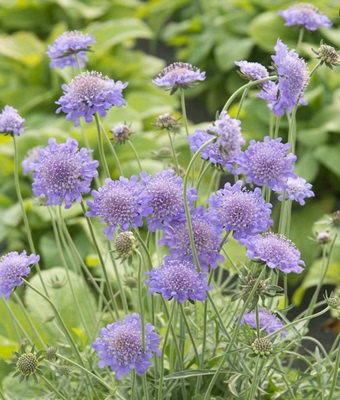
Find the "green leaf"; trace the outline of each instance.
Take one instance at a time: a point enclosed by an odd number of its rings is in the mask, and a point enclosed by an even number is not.
[[[18,342],[8,339],[8,338],[1,335],[0,336],[0,359],[8,359],[12,356],[13,352],[17,350],[19,346]]]
[[[319,163],[316,159],[314,155],[312,150],[306,150],[301,154],[303,155],[299,156],[295,167],[295,171],[297,175],[305,179],[309,182],[313,182],[317,175],[319,170]]]
[[[339,158],[340,150],[340,144],[336,144],[338,145],[328,145],[330,146],[325,145],[317,148],[314,153],[315,158],[322,164],[330,170],[336,175],[340,178],[340,156]]]
[[[50,389],[46,387],[43,381],[39,380],[39,384],[36,384],[33,379],[30,379],[26,382],[19,383],[19,377],[13,377],[13,373],[12,373],[5,377],[2,383],[2,391],[9,399],[14,400],[33,400],[42,399],[46,397],[46,392],[50,392]]]
[[[226,37],[224,41],[220,44],[216,46],[214,51],[216,63],[220,70],[225,72],[235,68],[235,61],[243,60],[248,58],[250,54],[254,44],[253,40],[248,38],[244,39],[241,39],[237,37]],[[237,43],[237,45],[234,44]]]

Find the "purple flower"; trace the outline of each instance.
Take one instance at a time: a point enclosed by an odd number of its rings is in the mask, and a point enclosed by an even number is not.
[[[145,195],[149,199],[148,204],[152,216],[147,218],[148,226],[149,230],[153,232],[157,229],[163,229],[164,225],[168,225],[171,220],[185,220],[185,213],[183,199],[183,186],[182,179],[174,173],[172,169],[168,170],[159,172],[153,178],[145,172],[140,172],[141,179],[141,183],[144,189]],[[188,192],[188,201],[190,207],[197,198],[196,189],[190,189]]]
[[[107,366],[111,368],[111,370],[116,372],[116,379],[123,380],[124,376],[130,374],[131,370],[135,369],[137,374],[142,375],[151,365],[150,361],[153,352],[160,356],[161,352],[159,348],[160,342],[160,338],[158,334],[154,332],[155,327],[149,323],[146,324],[144,329],[145,341],[145,347],[143,348],[141,321],[139,314],[135,313],[125,317],[124,321],[118,321],[100,329],[100,337],[96,339],[91,347],[97,352],[100,359],[98,366],[100,368]]]
[[[268,71],[262,64],[255,62],[250,62],[246,61],[242,60],[244,61],[236,61],[235,64],[240,67],[240,75],[245,78],[251,81],[253,81],[265,78],[270,76],[269,75]]]
[[[201,72],[200,70],[193,66],[187,63],[180,62],[176,62],[163,69],[159,75],[153,80],[153,83],[158,86],[169,88],[171,88],[171,94],[175,93],[178,88],[186,89],[191,87],[199,81],[205,80],[205,72]]]
[[[159,268],[155,268],[145,274],[151,277],[144,283],[150,285],[149,293],[152,294],[156,292],[162,295],[165,300],[171,300],[172,298],[181,303],[186,301],[187,299],[193,301],[197,300],[202,301],[206,300],[206,291],[212,289],[205,278],[206,274],[197,272],[193,264],[187,261],[166,258],[163,265]]]
[[[300,203],[300,205],[305,205],[305,198],[314,197],[314,192],[311,190],[312,186],[311,184],[306,182],[306,180],[300,177],[295,178],[287,178],[286,198],[291,199],[289,200],[294,200]],[[278,199],[281,201],[283,200],[283,195],[284,189],[280,188],[277,192],[279,193]]]
[[[294,5],[285,10],[279,10],[278,14],[283,17],[286,21],[285,26],[301,26],[311,31],[315,31],[321,26],[328,28],[332,26],[332,24],[328,17],[320,12],[318,8],[311,4],[307,3],[301,3]]]
[[[21,164],[24,174],[25,175],[26,175],[30,172],[35,171],[36,167],[39,163],[39,150],[43,148],[40,146],[36,146],[28,151],[25,158],[22,162]]]
[[[97,111],[101,116],[105,116],[107,110],[114,106],[120,107],[126,104],[121,91],[129,84],[119,81],[115,81],[95,71],[87,71],[76,76],[69,85],[62,85],[64,93],[56,103],[60,106],[55,113],[62,111],[66,114],[66,120],[73,120],[75,126],[78,126],[80,117],[84,117],[86,122],[92,122],[92,117]]]
[[[260,328],[265,330],[268,334],[270,334],[283,327],[284,323],[277,317],[268,310],[259,308],[259,320]],[[257,328],[256,315],[255,310],[249,313],[246,312],[243,316],[241,321],[241,325],[246,324],[256,329]],[[286,333],[284,329],[280,332],[283,337],[286,337]]]
[[[203,206],[192,210],[191,215],[192,230],[197,254],[201,269],[206,272],[211,268],[216,268],[218,263],[224,262],[224,257],[219,253],[221,240],[222,228],[221,226],[213,222],[210,215]],[[170,258],[178,260],[187,260],[192,264],[194,261],[191,249],[189,234],[186,220],[182,221],[174,221],[169,226],[164,228],[164,234],[159,243],[169,247]]]
[[[259,259],[266,263],[267,266],[273,269],[277,268],[284,273],[288,273],[292,272],[297,273],[301,273],[304,269],[299,265],[306,265],[300,258],[300,253],[292,242],[282,235],[271,233],[264,233],[266,234],[249,237],[243,241],[247,248],[246,256],[252,259]]]
[[[277,72],[278,78],[278,83],[276,84],[272,82],[264,87],[257,97],[263,98],[267,102],[270,109],[276,116],[282,116],[286,110],[290,113],[297,104],[307,105],[307,103],[303,97],[304,92],[309,82],[309,74],[306,63],[301,57],[300,59],[294,50],[288,51],[288,48],[279,38],[275,47],[276,53],[272,58],[274,62],[274,66]]]
[[[82,193],[89,193],[92,179],[98,175],[96,169],[99,165],[98,161],[93,161],[90,156],[91,150],[84,148],[78,149],[78,142],[74,139],[68,138],[66,143],[58,144],[53,137],[48,140],[49,145],[42,149],[37,149],[38,157],[34,167],[32,190],[36,198],[43,194],[47,199],[45,205],[60,205],[65,201],[65,208],[70,208],[73,201],[81,202],[82,198]]]
[[[224,227],[227,232],[233,231],[233,236],[238,240],[267,230],[269,226],[274,223],[270,218],[272,205],[265,202],[261,195],[261,191],[258,187],[253,191],[249,191],[242,187],[242,181],[240,180],[233,185],[226,183],[223,189],[219,190],[207,201],[210,205],[210,212],[215,223]]]
[[[239,155],[238,163],[239,167],[237,171],[238,174],[242,173],[246,174],[246,183],[254,182],[257,185],[261,186],[267,184],[268,188],[276,190],[280,188],[284,189],[287,188],[287,178],[296,178],[296,174],[293,172],[294,168],[293,164],[296,160],[296,155],[287,152],[290,147],[289,143],[285,144],[281,143],[282,139],[281,138],[271,139],[266,135],[263,142],[256,142],[255,140],[251,140],[248,149]]]
[[[29,266],[36,263],[40,261],[40,256],[32,254],[29,256],[26,255],[26,251],[25,250],[20,254],[16,251],[8,253],[0,258],[0,296],[4,296],[6,300],[7,300],[12,292],[17,286],[21,286],[23,282],[21,278],[29,275],[31,270]]]
[[[20,135],[24,133],[24,129],[23,125],[25,121],[26,120],[19,115],[17,110],[10,106],[6,105],[0,115],[0,133],[16,135]]]
[[[130,180],[121,176],[118,180],[112,180],[109,178],[105,179],[106,184],[98,189],[98,191],[94,190],[91,193],[94,199],[86,201],[91,210],[86,213],[86,216],[93,217],[100,217],[99,222],[103,222],[109,225],[102,231],[107,235],[108,240],[112,240],[116,227],[118,226],[125,231],[135,227],[141,227],[143,223],[142,217],[150,214],[150,209],[147,205],[149,198],[141,195],[142,189],[137,176],[133,175]]]
[[[78,31],[71,31],[69,32],[65,32],[54,41],[53,45],[48,45],[48,50],[46,53],[51,60],[50,66],[51,68],[56,67],[62,69],[66,66],[78,67],[78,61],[80,67],[84,67],[88,60],[86,52],[90,50],[89,45],[96,42],[92,34],[84,34]]]

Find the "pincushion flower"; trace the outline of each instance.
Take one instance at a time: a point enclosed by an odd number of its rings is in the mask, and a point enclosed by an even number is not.
[[[331,22],[327,16],[321,13],[317,7],[309,3],[299,3],[292,6],[285,10],[279,10],[278,14],[283,17],[286,21],[285,26],[298,26],[303,27],[310,31],[316,31],[320,26],[328,28],[332,26]]]
[[[8,253],[0,258],[0,296],[3,296],[7,300],[12,292],[17,286],[21,286],[23,283],[22,278],[28,276],[30,273],[30,265],[37,263],[40,259],[39,255],[32,254],[29,256],[26,255],[26,251],[25,250],[20,254],[16,251]]]
[[[48,50],[46,53],[51,60],[50,66],[51,68],[56,67],[62,69],[67,66],[78,67],[78,61],[80,67],[84,67],[88,60],[86,52],[90,50],[90,44],[96,43],[96,42],[92,34],[84,34],[78,31],[70,31],[64,33],[57,38],[52,45],[48,45]]]
[[[106,366],[110,367],[112,371],[116,372],[116,379],[123,380],[124,376],[130,374],[131,370],[136,370],[136,373],[142,375],[151,365],[150,360],[155,352],[159,357],[162,354],[159,348],[160,338],[158,334],[154,332],[155,327],[149,323],[146,324],[144,329],[145,341],[145,349],[143,345],[141,323],[140,315],[136,313],[131,315],[127,315],[123,321],[119,320],[100,329],[100,337],[95,340],[91,347],[98,353],[100,360],[98,364],[100,369]]]
[[[306,180],[300,177],[295,178],[288,178],[286,182],[287,186],[286,191],[286,198],[295,201],[299,202],[300,206],[305,204],[305,198],[314,197],[314,192],[311,190],[312,186],[311,184],[306,182]],[[282,188],[277,191],[279,194],[278,198],[281,202],[283,199],[283,194],[284,190]]]
[[[246,176],[246,183],[254,182],[258,186],[266,185],[271,189],[278,190],[287,188],[287,178],[297,178],[296,174],[293,172],[294,168],[293,164],[296,160],[296,155],[287,152],[291,146],[289,143],[283,145],[282,138],[270,139],[267,135],[261,143],[251,139],[248,149],[240,154],[238,160],[238,165],[237,174],[244,173]]]
[[[39,149],[43,149],[42,148],[41,146],[36,146],[28,151],[25,158],[24,159],[21,164],[24,174],[25,175],[26,175],[30,172],[35,171],[36,166],[39,162]]]
[[[235,64],[236,65],[240,68],[240,74],[242,77],[251,81],[259,80],[265,78],[269,77],[269,75],[268,71],[262,64],[255,62],[250,62],[243,60],[241,61],[236,61]]]
[[[187,261],[183,260],[172,259],[166,258],[163,265],[159,268],[155,268],[145,274],[151,277],[144,283],[150,285],[149,293],[152,294],[156,292],[162,295],[165,300],[171,300],[172,298],[181,303],[187,300],[196,301],[194,300],[205,301],[207,296],[206,291],[213,288],[207,284],[206,273],[199,273],[193,264]]]
[[[64,93],[56,103],[60,105],[56,113],[62,112],[66,113],[66,120],[73,120],[75,126],[79,126],[79,120],[82,116],[88,123],[92,121],[92,117],[96,112],[101,116],[105,116],[110,108],[114,106],[120,107],[126,104],[121,91],[126,88],[129,83],[123,83],[109,78],[96,71],[86,71],[76,76],[69,85],[62,85]]]
[[[201,206],[191,211],[191,219],[193,236],[196,250],[201,269],[206,272],[211,268],[217,268],[217,263],[224,262],[224,257],[219,253],[221,240],[222,229],[220,225],[214,223],[210,215],[203,206]],[[173,221],[169,226],[164,228],[163,239],[160,240],[160,244],[168,246],[171,259],[186,260],[192,263],[194,262],[190,242],[188,227],[186,220],[181,221]]]
[[[276,268],[285,273],[295,272],[296,273],[300,273],[304,270],[300,265],[304,266],[306,264],[300,259],[301,253],[296,249],[295,244],[282,235],[271,233],[266,233],[262,235],[257,235],[250,237],[243,241],[247,248],[246,256],[252,259],[258,259],[264,262],[268,267],[273,269]]]
[[[270,334],[283,327],[284,323],[277,317],[268,310],[267,309],[259,308],[258,313],[259,311],[259,321],[260,329],[264,329],[268,334]],[[251,313],[245,312],[241,320],[241,325],[247,324],[255,329],[257,328],[256,313],[255,311],[249,312]],[[279,331],[283,337],[286,337],[286,333],[285,330]]]
[[[25,119],[20,116],[17,110],[10,106],[6,105],[0,115],[0,133],[6,134],[16,135],[20,135],[24,133],[24,127]]]
[[[105,181],[106,184],[98,189],[91,192],[93,200],[88,200],[87,204],[91,209],[85,214],[90,217],[100,217],[99,222],[104,222],[108,226],[102,231],[107,235],[108,240],[112,240],[115,231],[118,226],[125,231],[135,227],[141,227],[143,223],[142,218],[150,213],[151,211],[147,204],[150,198],[141,195],[142,189],[137,176],[134,175],[129,179],[120,176],[119,180],[112,180],[108,177]]]
[[[205,80],[205,72],[201,72],[198,68],[195,67],[190,64],[181,62],[176,62],[163,69],[159,75],[152,82],[157,86],[163,87],[171,89],[171,94],[175,93],[179,88],[186,89],[190,88],[197,82]]]
[[[41,149],[37,149],[38,157],[35,163],[34,168],[32,189],[35,196],[38,197],[44,195],[47,200],[45,205],[60,205],[65,203],[65,208],[70,208],[73,201],[81,202],[83,193],[89,193],[92,179],[98,175],[97,168],[99,164],[98,161],[93,161],[90,156],[91,150],[84,148],[78,149],[78,142],[74,139],[68,138],[66,143],[58,144],[54,138],[50,138],[46,147]]]
[[[257,233],[266,231],[274,222],[270,219],[272,204],[266,203],[261,194],[261,190],[257,188],[253,191],[249,191],[242,187],[242,181],[240,180],[233,185],[226,183],[223,189],[218,190],[211,198],[206,201],[210,204],[210,212],[215,224],[220,224],[227,232],[232,231],[234,237],[238,240]]]

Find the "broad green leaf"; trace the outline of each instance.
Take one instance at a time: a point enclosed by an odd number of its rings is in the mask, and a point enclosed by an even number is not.
[[[0,359],[8,360],[12,355],[15,350],[16,352],[19,346],[18,342],[8,339],[8,338],[1,335],[0,336]]]
[[[314,153],[315,158],[322,164],[330,170],[336,175],[340,178],[340,144],[336,144],[338,145],[327,145],[321,146],[316,149]]]
[[[214,51],[216,63],[220,70],[224,72],[228,71],[235,68],[235,61],[243,60],[248,58],[250,54],[254,44],[253,40],[248,38],[244,39],[239,38],[235,37],[229,37],[227,36],[224,41],[215,47]],[[237,43],[237,46],[234,44]]]
[[[26,384],[26,381],[19,384],[19,376],[13,378],[13,372],[3,379],[2,386],[2,390],[5,396],[9,396],[7,398],[11,400],[31,400],[44,399],[46,396],[46,394],[51,392],[51,389],[45,386],[44,382],[40,379],[38,384],[34,382],[33,378],[29,379]]]
[[[313,151],[309,150],[305,150],[298,159],[295,167],[295,171],[297,175],[303,178],[308,182],[313,182],[317,175],[319,170],[319,163],[316,159],[313,153]]]

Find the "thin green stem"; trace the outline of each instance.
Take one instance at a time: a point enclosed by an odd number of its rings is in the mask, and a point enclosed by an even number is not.
[[[173,141],[171,132],[168,129],[167,131],[169,140],[173,157],[174,162],[177,175],[178,173],[178,176],[180,172],[179,165],[175,148],[174,143]]]
[[[180,90],[181,106],[183,121],[187,137],[189,134],[188,124],[187,117],[185,101],[185,95],[184,90],[182,87]]]
[[[98,148],[100,156],[100,159],[104,169],[106,177],[110,178],[110,172],[106,159],[103,145],[101,129],[99,123],[99,118],[96,112],[94,115],[96,124],[98,140]]]
[[[141,164],[140,159],[135,147],[130,139],[127,140],[127,141],[134,154],[136,160],[139,168],[141,172],[142,171],[143,171],[142,165]]]
[[[200,359],[195,340],[191,331],[188,321],[187,317],[183,308],[183,304],[181,303],[179,303],[179,305],[182,316],[184,322],[188,333],[190,338],[190,340],[194,350],[196,358],[196,362],[198,366],[199,365]]]
[[[330,391],[328,395],[328,400],[330,400],[334,399],[333,394],[334,396],[335,389],[338,381],[340,362],[340,351],[338,348],[336,352],[336,357],[335,362],[333,368],[333,374],[331,386]],[[339,338],[340,334],[338,334],[338,336]]]
[[[249,88],[247,88],[247,90],[246,88],[242,94],[241,99],[238,106],[237,112],[235,118],[238,119],[244,102],[248,94],[249,90]]]
[[[138,280],[137,287],[138,295],[139,309],[141,320],[141,325],[142,345],[144,350],[145,348],[145,320],[143,302],[142,290],[143,284],[143,279],[142,281],[143,273],[142,268],[143,262],[142,264],[143,259],[142,256],[138,250],[136,250],[136,252],[139,258],[138,271]]]
[[[253,378],[251,386],[249,393],[249,396],[246,398],[249,400],[254,400],[255,396],[255,393],[257,385],[259,373],[259,370],[260,356],[257,356],[254,370],[253,374]]]
[[[303,41],[304,33],[304,27],[301,27],[299,32],[298,43],[297,41],[296,51],[297,53],[300,49],[301,45]]]
[[[62,395],[49,381],[48,379],[43,376],[40,376],[40,377],[45,383],[59,398],[63,400],[67,400],[67,398]]]

